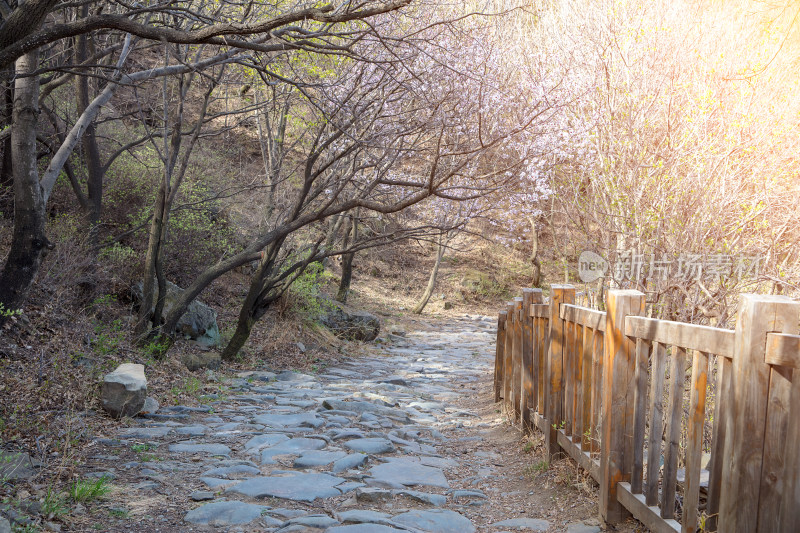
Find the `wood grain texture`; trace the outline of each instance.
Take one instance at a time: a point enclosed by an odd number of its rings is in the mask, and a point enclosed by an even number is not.
[[[512,358],[512,407],[510,413],[514,420],[519,420],[520,416],[522,368],[522,339],[523,335],[522,312],[522,297],[516,297],[514,300],[514,320]]]
[[[574,302],[575,294],[575,287],[571,285],[551,285],[549,327],[548,339],[549,345],[547,367],[547,418],[551,425],[546,435],[546,443],[551,462],[559,456],[560,448],[557,440],[556,427],[563,421],[564,409],[563,378],[565,333],[563,321],[560,317],[560,304],[565,303],[570,304]]]
[[[626,321],[625,330],[626,335],[647,340],[660,342],[669,345],[681,346],[689,350],[697,350],[729,357],[733,357],[735,331],[698,325],[641,317],[632,317]]]
[[[632,462],[633,436],[633,378],[635,362],[634,354],[635,348],[634,343],[624,333],[626,316],[643,314],[645,302],[644,293],[632,290],[609,290],[607,298],[607,304],[605,336],[603,391],[603,413],[601,447],[600,512],[605,521],[615,524],[625,519],[629,513],[617,500],[617,483],[630,480]]]
[[[592,342],[592,428],[591,445],[592,451],[599,451],[600,447],[600,437],[602,425],[602,397],[604,346],[604,333],[598,330],[594,330]]]
[[[512,358],[513,338],[514,316],[514,306],[513,302],[508,302],[506,308],[506,328],[504,354],[503,392],[504,406],[507,412],[511,405],[511,374]]]
[[[732,373],[732,359],[717,355],[716,393],[714,419],[712,430],[711,458],[709,465],[709,481],[707,503],[707,516],[706,529],[710,532],[717,531],[718,518],[724,456],[723,456],[726,438],[727,423],[732,403],[731,393]]]
[[[533,319],[528,313],[521,313],[522,329],[522,367],[521,382],[522,394],[520,405],[521,419],[523,427],[527,432],[531,427],[530,411],[534,404],[535,393],[534,388],[535,373],[534,364],[534,336]],[[531,304],[541,302],[543,298],[541,289],[523,289],[523,296],[522,309],[528,309]]]
[[[659,475],[662,453],[662,447],[664,420],[663,399],[666,374],[667,354],[663,344],[654,341],[652,348],[652,359],[649,408],[650,420],[650,429],[647,446],[648,451],[647,474],[644,494],[648,506],[654,506],[658,504],[659,488]]]
[[[592,421],[592,404],[593,392],[592,388],[593,382],[593,360],[592,362],[594,331],[589,327],[584,325],[582,336],[582,355],[583,361],[582,368],[583,374],[581,379],[582,387],[581,425],[582,431],[581,449],[585,451],[591,451]]]
[[[637,339],[636,344],[634,382],[633,447],[633,460],[631,476],[631,490],[636,494],[642,493],[643,485],[644,446],[645,440],[648,374],[648,359],[651,346],[651,342],[641,339]]]
[[[785,366],[791,368],[800,368],[800,335],[785,334],[779,333],[769,333],[767,336],[767,343],[765,357],[765,363],[776,366]]]
[[[771,368],[765,361],[767,332],[796,334],[800,303],[783,296],[773,296],[745,294],[741,296],[737,318],[735,350],[733,358],[731,402],[731,416],[728,417],[724,453],[719,520],[719,530],[728,533],[753,532],[758,531],[761,504],[770,507],[762,501],[762,469],[764,465],[765,437],[774,438],[781,433],[777,425],[772,424],[768,427],[768,408]],[[744,500],[741,494],[748,494]]]
[[[706,352],[695,351],[693,358],[690,395],[690,403],[686,449],[682,528],[683,533],[696,533],[698,529],[698,517],[703,431],[708,379],[708,370],[709,356]]]
[[[582,326],[587,326],[593,329],[597,329],[601,331],[605,331],[605,312],[581,306],[567,304],[561,306],[560,315],[563,320],[576,323]]]
[[[502,388],[504,368],[503,370],[505,339],[505,333],[506,311],[499,312],[498,318],[496,340],[496,351],[494,375],[494,385],[495,403],[500,401],[503,393]]]
[[[677,473],[680,448],[681,421],[683,412],[682,403],[685,386],[686,352],[685,348],[673,346],[670,369],[669,399],[666,408],[666,435],[662,486],[661,501],[661,517],[666,518],[675,518],[675,496],[677,484]]]
[[[659,511],[658,507],[650,506],[646,503],[643,496],[632,492],[630,484],[624,482],[619,484],[618,495],[619,500],[626,508],[630,509],[633,515],[652,532],[657,533],[674,533],[680,531],[680,524],[673,519],[664,519],[659,516]]]

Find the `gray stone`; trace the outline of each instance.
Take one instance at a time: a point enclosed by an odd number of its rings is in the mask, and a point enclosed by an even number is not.
[[[417,501],[423,503],[437,507],[443,507],[446,503],[446,497],[443,495],[410,490],[397,490],[394,494],[407,497]]]
[[[176,332],[196,340],[201,344],[209,346],[219,344],[220,335],[216,319],[217,315],[215,311],[195,298],[189,305],[186,311],[179,320],[176,326]],[[179,286],[167,281],[167,292],[165,299],[163,313],[165,317],[170,312],[177,300],[184,291]],[[134,284],[131,288],[132,295],[137,304],[142,303],[142,282]],[[151,316],[154,310],[154,304],[150,311]]]
[[[409,458],[391,458],[386,463],[375,466],[370,470],[371,480],[376,483],[395,488],[401,488],[405,486],[414,486],[419,485],[449,488],[449,485],[441,469],[423,465],[419,462]]]
[[[293,466],[296,468],[302,468],[324,466],[332,463],[347,456],[347,453],[342,451],[332,451],[311,450],[302,452],[300,456],[295,459]]]
[[[382,438],[362,438],[348,441],[342,444],[347,448],[353,451],[370,454],[378,454],[387,453],[395,451],[395,448],[389,440]]]
[[[312,450],[320,450],[326,446],[326,442],[320,439],[298,437],[281,442],[274,446],[264,449],[261,453],[261,464],[274,464],[275,460],[272,458],[278,455],[300,455],[303,451]]]
[[[500,527],[521,530],[525,530],[539,532],[543,532],[549,530],[550,524],[547,520],[528,518],[515,518],[505,520],[492,524],[493,527]]]
[[[289,439],[290,438],[283,434],[274,433],[272,434],[268,434],[258,435],[252,438],[245,443],[245,450],[257,451],[262,448],[272,446]]]
[[[197,436],[201,436],[205,435],[208,430],[208,427],[201,425],[193,425],[191,426],[183,426],[175,428],[175,432],[181,435]]]
[[[0,449],[0,478],[9,481],[23,479],[27,479],[36,475],[41,464],[38,460],[30,457],[27,453],[21,452],[5,452]]]
[[[371,413],[408,419],[408,415],[404,411],[375,403],[361,400],[347,401],[336,399],[327,399],[323,402],[323,406],[327,409],[336,410],[351,411],[357,413],[362,414],[362,419],[366,419],[363,415],[367,413]]]
[[[201,477],[198,479],[212,489],[218,489],[233,485],[239,481],[233,480],[224,479],[209,477]]]
[[[380,321],[375,315],[362,311],[347,312],[343,307],[331,301],[331,308],[321,319],[322,324],[328,328],[338,337],[349,340],[369,342],[377,338],[380,332]]]
[[[567,528],[566,533],[601,533],[601,528],[596,525],[591,525],[579,522],[567,524]]]
[[[155,399],[150,396],[146,397],[144,405],[142,409],[139,414],[142,415],[151,415],[156,413],[160,407],[159,402]]]
[[[292,525],[296,524],[316,528],[326,528],[339,525],[340,522],[326,515],[308,515],[300,517],[294,518],[287,521],[285,525]]]
[[[192,500],[197,502],[204,501],[208,501],[214,499],[214,493],[207,491],[193,491],[189,496]]]
[[[435,533],[473,533],[475,528],[471,521],[458,513],[449,510],[435,509],[433,510],[413,510],[393,517],[393,522],[406,526],[419,529],[426,532]]]
[[[360,524],[356,524],[332,527],[326,530],[325,533],[408,533],[408,529],[399,529],[389,526],[371,523],[364,523]]]
[[[147,382],[144,372],[144,365],[126,363],[120,365],[112,372],[105,376],[101,389],[101,405],[113,418],[120,418],[126,416],[134,416],[142,410],[147,396]]]
[[[11,526],[8,520],[2,517],[0,517],[0,533],[11,533]]]
[[[254,417],[253,422],[270,427],[282,428],[287,427],[306,427],[317,428],[324,424],[324,420],[318,417],[313,413],[299,413],[295,414],[265,414]]]
[[[166,426],[158,426],[156,427],[139,427],[125,428],[120,431],[120,437],[134,439],[146,439],[163,438],[173,431],[173,428]]]
[[[199,353],[185,353],[181,356],[180,360],[189,371],[194,371],[202,369],[208,369],[215,370],[219,368],[221,363],[221,356],[215,352],[201,352]]]
[[[332,467],[332,472],[336,473],[359,467],[367,461],[368,456],[360,453],[355,454],[350,454],[345,457],[335,461]]]
[[[454,500],[463,499],[488,499],[487,495],[481,491],[477,490],[456,490],[452,492],[452,496]]]
[[[381,523],[388,524],[390,520],[390,515],[370,510],[351,510],[339,513],[338,516],[339,520],[343,523],[368,523],[379,524]]]
[[[341,491],[335,487],[345,482],[344,479],[325,474],[311,473],[303,473],[284,477],[273,476],[257,477],[249,479],[227,489],[227,491],[241,494],[251,498],[270,497],[275,497],[298,501],[304,501],[311,502],[318,498],[326,498],[340,495]]]
[[[229,447],[221,444],[213,444],[188,442],[174,444],[169,446],[169,451],[175,453],[190,453],[194,454],[199,453],[203,453],[213,455],[228,456],[231,451]]]
[[[234,479],[248,475],[256,475],[261,473],[259,469],[248,465],[235,465],[233,466],[220,467],[214,468],[202,473],[202,476],[207,477],[212,477]]]
[[[187,522],[198,525],[207,525],[219,527],[234,525],[247,524],[260,517],[264,507],[257,505],[236,501],[222,501],[203,505],[190,511],[185,515],[184,520]]]
[[[391,500],[393,496],[392,492],[389,490],[378,488],[357,488],[355,494],[357,501],[375,503]]]

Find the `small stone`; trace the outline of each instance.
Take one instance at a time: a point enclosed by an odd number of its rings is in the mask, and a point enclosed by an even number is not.
[[[193,371],[201,369],[209,369],[214,370],[218,369],[221,363],[221,357],[217,352],[210,352],[192,353],[185,353],[181,356],[180,360],[188,370]]]
[[[207,491],[194,491],[189,495],[190,499],[197,502],[206,501],[214,499],[214,493]]]
[[[443,507],[446,503],[446,497],[443,495],[410,490],[398,490],[394,492],[398,495],[407,497],[417,501],[423,503],[437,507]]]
[[[190,454],[203,453],[213,455],[228,456],[231,451],[229,447],[221,444],[206,444],[191,442],[185,442],[174,444],[169,446],[169,451],[175,453],[192,453]]]
[[[255,477],[237,484],[227,490],[227,492],[235,492],[251,498],[267,497],[271,496],[290,500],[311,502],[318,498],[326,498],[340,495],[343,493],[335,487],[346,480],[325,474],[309,473],[283,477],[275,476]]]
[[[11,533],[11,528],[10,524],[8,520],[2,517],[0,517],[0,533]]]
[[[334,473],[338,473],[347,470],[359,467],[367,461],[368,457],[367,455],[359,453],[350,454],[334,462],[331,471]]]
[[[143,409],[147,393],[147,382],[144,371],[144,366],[140,364],[125,363],[118,366],[116,370],[106,375],[101,388],[101,403],[104,409],[114,418],[120,418],[126,416],[135,416]]]
[[[143,407],[139,414],[142,415],[149,415],[154,414],[159,410],[160,406],[159,402],[155,399],[149,396],[147,396]]]
[[[601,533],[601,528],[596,525],[589,525],[585,523],[576,522],[574,523],[567,524],[567,528],[566,533]]]
[[[375,503],[383,502],[391,500],[393,496],[391,491],[389,490],[377,488],[357,488],[355,494],[357,501]]]
[[[389,453],[395,451],[395,448],[389,440],[382,438],[363,438],[359,439],[355,439],[345,442],[344,446],[352,451],[370,454],[376,454]]]
[[[219,527],[249,523],[261,516],[264,507],[257,505],[236,501],[223,501],[206,504],[190,511],[185,515],[184,520],[190,523],[200,525],[207,525]]]
[[[396,523],[432,533],[473,533],[475,528],[471,521],[458,513],[448,510],[436,509],[434,510],[414,510],[395,516],[392,520]]]

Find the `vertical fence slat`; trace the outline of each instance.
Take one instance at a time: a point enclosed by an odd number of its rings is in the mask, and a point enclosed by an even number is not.
[[[549,425],[547,433],[547,446],[551,462],[561,453],[557,439],[557,428],[563,420],[564,410],[563,377],[564,367],[565,335],[564,321],[560,317],[560,303],[574,303],[575,289],[572,285],[551,285],[549,324],[549,340],[547,392],[547,417]]]
[[[667,423],[661,505],[661,518],[674,518],[675,512],[675,496],[677,484],[677,473],[681,427],[681,420],[683,411],[682,406],[686,366],[686,352],[685,348],[673,346],[670,373],[670,383],[669,398],[667,406]]]
[[[658,502],[659,475],[661,459],[663,424],[663,401],[666,361],[666,351],[663,344],[655,342],[652,348],[652,374],[650,392],[649,412],[650,416],[650,430],[648,441],[647,481],[645,491],[646,505],[655,506]]]
[[[503,366],[505,338],[505,333],[506,311],[501,311],[498,316],[496,343],[496,355],[495,362],[494,383],[495,403],[499,402],[502,396],[503,374],[504,370]]]
[[[572,429],[574,410],[573,394],[574,388],[574,366],[573,362],[574,348],[574,323],[566,321],[564,321],[564,333],[565,337],[563,349],[563,366],[564,398],[563,427],[564,433],[569,437],[572,433]]]
[[[600,451],[600,441],[602,414],[602,395],[603,373],[604,345],[604,333],[596,329],[593,336],[592,353],[592,432],[592,451]]]
[[[574,327],[573,362],[575,369],[574,376],[575,376],[573,400],[574,404],[573,442],[580,443],[582,442],[584,430],[583,421],[583,326],[576,323]]]
[[[685,484],[683,504],[682,533],[696,533],[698,521],[703,430],[705,419],[705,409],[708,375],[708,354],[700,351],[694,351],[691,380],[690,406],[685,466]]]
[[[503,395],[504,405],[507,411],[512,404],[511,391],[512,365],[513,334],[514,322],[513,302],[508,302],[506,310],[507,314],[506,321],[506,328],[504,354]]]
[[[731,388],[732,360],[722,356],[717,356],[717,367],[714,421],[712,431],[712,441],[707,504],[707,514],[706,529],[711,532],[717,531],[723,465],[724,459],[723,453],[726,439],[727,421],[730,414],[730,407],[732,403],[731,394]]]
[[[605,337],[603,392],[603,412],[600,466],[600,513],[607,522],[617,523],[625,519],[629,513],[620,503],[617,498],[617,483],[630,480],[633,442],[632,437],[633,401],[634,343],[624,334],[626,317],[630,315],[643,315],[645,301],[643,293],[633,290],[609,290],[607,298]]]
[[[636,363],[634,377],[634,409],[633,432],[633,461],[631,479],[631,491],[635,494],[642,494],[643,482],[643,460],[646,419],[646,408],[648,373],[648,357],[651,343],[642,339],[636,339]]]
[[[522,327],[522,396],[520,404],[522,427],[527,431],[531,428],[530,410],[534,404],[534,388],[533,384],[534,378],[533,354],[534,350],[533,345],[534,341],[533,336],[533,322],[530,316],[530,308],[532,303],[541,303],[542,298],[541,293],[541,289],[524,289],[521,313]]]
[[[548,414],[546,407],[546,403],[548,367],[547,364],[549,350],[548,337],[547,337],[549,329],[547,319],[543,318],[539,318],[537,323],[538,349],[538,378],[537,382],[538,394],[538,413],[547,418]]]
[[[593,367],[592,360],[592,342],[594,334],[592,329],[586,326],[583,328],[582,341],[582,356],[583,360],[582,369],[582,408],[581,406],[582,419],[581,423],[582,429],[582,434],[581,449],[588,452],[591,448],[592,426],[592,371]]]
[[[786,449],[790,451],[787,455],[786,466],[784,475],[785,483],[782,501],[781,526],[780,531],[800,531],[800,453],[797,452],[800,448],[800,370],[794,369],[793,374],[793,380],[790,398],[790,416],[787,430]]]
[[[736,324],[731,393],[732,412],[727,421],[727,431],[725,444],[719,519],[719,530],[728,533],[751,533],[757,531],[762,493],[762,473],[765,437],[778,438],[766,424],[769,392],[770,367],[765,361],[767,332],[792,333],[797,331],[800,302],[794,302],[789,297],[746,294],[741,296]],[[741,494],[747,494],[747,498],[742,498]]]
[[[521,318],[522,302],[521,296],[514,298],[514,319],[512,365],[512,390],[511,392],[513,401],[511,414],[514,420],[518,420],[520,413],[522,361],[522,322]]]

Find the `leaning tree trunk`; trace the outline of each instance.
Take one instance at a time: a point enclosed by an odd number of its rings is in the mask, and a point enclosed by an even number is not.
[[[539,249],[539,241],[537,228],[535,220],[530,216],[529,221],[531,226],[532,238],[532,249],[530,259],[533,268],[532,279],[532,287],[537,288],[541,287],[541,263],[538,257]]]
[[[416,314],[421,314],[433,293],[436,284],[438,273],[446,248],[445,242],[442,237],[439,242],[437,250],[437,254],[435,263],[430,275],[426,289],[422,297],[412,312]]]
[[[39,182],[36,137],[39,110],[38,106],[39,84],[39,75],[23,76],[34,71],[38,68],[39,52],[35,50],[21,57],[16,63],[17,76],[15,83],[15,98],[13,112],[13,127],[11,135],[12,161],[14,177],[13,190],[15,199],[13,236],[9,254],[0,277],[0,302],[6,311],[17,309],[21,304],[39,269],[45,249],[50,245],[45,235],[45,202]],[[5,319],[4,314],[0,312],[0,325]]]
[[[352,266],[355,254],[355,252],[344,253],[342,260],[342,272],[339,286],[336,297],[336,300],[342,303],[346,303],[349,292],[352,279]],[[354,246],[358,238],[358,228],[357,213],[352,220],[352,228],[350,236],[350,244]],[[348,247],[346,243],[344,247]]]

